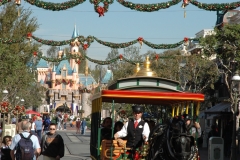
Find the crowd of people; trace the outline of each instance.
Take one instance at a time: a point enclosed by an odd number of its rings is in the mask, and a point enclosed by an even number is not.
[[[58,160],[64,156],[64,142],[62,137],[56,131],[56,124],[54,123],[47,124],[46,118],[43,123],[39,116],[35,121],[24,118],[20,120],[17,124],[17,133],[14,137],[8,136],[4,136],[3,138],[1,150],[1,160],[37,160],[40,155],[43,155],[43,160]]]

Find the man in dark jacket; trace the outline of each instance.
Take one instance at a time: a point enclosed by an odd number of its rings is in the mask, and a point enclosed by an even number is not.
[[[135,150],[143,145],[143,143],[147,143],[150,131],[148,123],[144,122],[141,118],[143,113],[143,108],[140,106],[132,106],[134,120],[131,120],[126,123],[121,130],[116,133],[115,132],[114,138],[117,139],[121,137],[126,137],[127,135],[127,142],[126,146],[132,148],[132,150]]]
[[[48,159],[54,159],[58,160],[64,156],[64,143],[62,138],[61,135],[57,134],[56,131],[56,124],[52,123],[51,123],[49,127],[49,132],[43,136],[41,143],[41,153],[43,156],[43,160]]]

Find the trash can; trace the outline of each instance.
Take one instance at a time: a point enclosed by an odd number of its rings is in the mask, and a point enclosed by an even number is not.
[[[219,137],[212,137],[209,139],[208,148],[208,160],[224,160],[224,142],[223,138]]]

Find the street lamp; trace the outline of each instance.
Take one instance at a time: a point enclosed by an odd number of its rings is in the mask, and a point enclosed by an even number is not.
[[[236,120],[238,105],[238,95],[239,87],[240,77],[238,73],[238,71],[236,71],[234,76],[232,78],[232,88],[233,86],[232,91],[234,96],[234,100],[233,117],[233,126],[232,141],[231,156],[231,160],[237,160],[236,143]]]
[[[2,128],[2,134],[1,138],[3,139],[3,137],[5,133],[5,115],[9,110],[9,106],[10,106],[8,102],[6,102],[7,98],[6,99],[8,92],[5,88],[2,93],[3,93],[3,97],[0,108],[1,109],[0,112],[3,113]]]

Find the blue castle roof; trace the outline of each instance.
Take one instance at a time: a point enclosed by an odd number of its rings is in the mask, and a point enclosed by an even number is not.
[[[101,82],[102,84],[106,84],[112,79],[113,75],[112,71],[111,70],[107,70],[107,71],[104,77]]]
[[[97,84],[93,77],[90,75],[86,76],[85,74],[79,74],[79,83],[83,84],[84,86],[88,86],[93,84]]]
[[[40,61],[38,63],[37,68],[48,68],[47,60],[46,62],[44,59],[40,59]]]
[[[73,71],[71,68],[69,63],[68,60],[62,60],[59,64],[56,69],[56,75],[60,75],[61,73],[61,69],[65,66],[67,70],[67,74],[70,75],[72,75]]]

